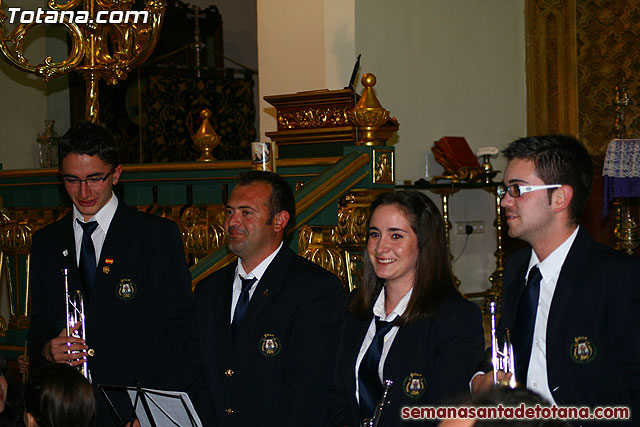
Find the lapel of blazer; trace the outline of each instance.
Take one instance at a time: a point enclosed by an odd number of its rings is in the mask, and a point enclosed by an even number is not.
[[[227,267],[221,278],[221,285],[215,286],[210,303],[213,308],[214,325],[218,325],[218,335],[224,341],[222,346],[214,346],[217,348],[221,347],[227,349],[233,346],[230,327],[231,317],[231,305],[233,284],[235,276],[236,266],[236,262]],[[211,342],[211,339],[206,339],[205,342]],[[213,334],[213,331],[208,332]]]
[[[345,347],[345,359],[344,368],[347,372],[345,374],[345,378],[347,378],[348,395],[355,400],[355,365],[357,361],[357,358],[371,321],[371,318],[365,320],[361,320],[350,315],[348,315],[352,321],[347,323],[350,325],[350,330],[345,332],[344,337],[345,340],[349,339],[350,341],[344,343]]]
[[[410,331],[415,324],[409,324],[399,328],[387,355],[385,362],[383,374],[384,380],[397,378],[397,370],[405,367],[403,360],[406,356],[406,351],[412,348],[411,343],[415,344],[415,332]]]
[[[549,351],[549,345],[554,342],[554,338],[560,334],[563,326],[561,323],[562,316],[570,302],[572,294],[579,289],[584,280],[585,266],[587,266],[587,257],[592,245],[592,239],[581,227],[569,251],[561,269],[552,300],[550,308],[547,326],[547,354]]]
[[[115,212],[104,240],[98,261],[95,279],[93,287],[93,293],[102,288],[108,285],[109,274],[105,273],[105,266],[109,269],[116,267],[115,264],[125,255],[122,250],[123,246],[126,245],[128,232],[127,229],[130,225],[128,218],[131,212],[129,207],[119,200],[117,208]],[[110,265],[106,263],[106,259],[111,259],[114,265]]]
[[[73,213],[71,212],[62,219],[62,231],[58,245],[57,254],[61,260],[61,269],[68,269],[68,282],[70,291],[75,290],[84,291],[81,283],[77,264],[77,260],[73,219]],[[64,276],[62,271],[61,276],[60,283],[64,284]]]
[[[249,302],[245,316],[242,323],[242,326],[239,332],[238,342],[242,341],[241,337],[245,331],[250,330],[253,323],[260,319],[260,314],[267,306],[282,290],[285,284],[285,276],[289,266],[293,259],[296,255],[284,244],[280,250],[267,268],[259,282]]]
[[[522,258],[516,268],[515,272],[507,279],[503,285],[503,290],[501,310],[501,331],[507,328],[512,330],[514,323],[520,297],[524,288],[526,283],[525,278],[527,273],[527,269],[531,255],[531,249],[523,253]]]

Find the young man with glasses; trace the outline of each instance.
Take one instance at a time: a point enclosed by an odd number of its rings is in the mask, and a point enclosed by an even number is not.
[[[518,252],[509,258],[505,267],[502,298],[502,316],[498,330],[499,335],[509,330],[515,354],[516,379],[518,383],[537,392],[553,403],[566,406],[629,406],[637,421],[640,411],[640,285],[640,260],[595,242],[579,224],[581,216],[591,190],[593,171],[592,161],[584,146],[574,138],[565,136],[542,136],[518,139],[502,151],[509,161],[504,176],[505,186],[498,189],[510,236],[526,241],[531,247]],[[474,393],[488,388],[493,382],[492,373],[476,376],[471,383]],[[503,381],[509,378],[499,373]]]
[[[106,129],[88,122],[80,122],[72,127],[61,139],[59,146],[59,163],[62,183],[73,204],[72,212],[34,234],[31,263],[31,295],[32,309],[29,337],[32,364],[55,363],[82,364],[90,348],[95,355],[88,357],[88,368],[94,384],[133,386],[138,380],[143,387],[167,390],[186,390],[193,380],[192,367],[197,348],[189,343],[193,302],[190,275],[186,265],[182,241],[176,224],[160,217],[140,212],[119,200],[112,190],[122,174],[114,140]],[[84,294],[85,329],[86,340],[66,336],[65,283],[63,269],[67,270],[69,294],[79,290]],[[126,394],[108,393],[124,422],[132,415]],[[113,425],[112,417],[101,393],[97,393],[99,426]]]

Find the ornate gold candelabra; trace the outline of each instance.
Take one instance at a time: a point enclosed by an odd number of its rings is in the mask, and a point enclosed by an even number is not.
[[[30,289],[29,280],[30,251],[31,245],[32,229],[28,224],[12,222],[6,215],[2,214],[0,229],[0,273],[5,273],[8,287],[10,312],[9,327],[13,329],[27,329],[29,322],[29,293]],[[6,336],[7,325],[4,320],[0,316],[0,336]]]
[[[54,0],[47,0],[49,9],[46,13],[44,22],[51,22],[45,19],[54,20],[65,26],[70,35],[71,45],[69,56],[61,62],[55,62],[51,56],[45,57],[41,63],[34,65],[24,56],[24,44],[27,34],[36,26],[42,24],[43,19],[37,20],[31,18],[30,23],[18,23],[8,36],[5,30],[8,18],[2,7],[2,0],[0,0],[0,55],[9,63],[20,70],[32,73],[48,81],[74,70],[82,74],[86,82],[86,119],[95,123],[99,123],[98,82],[102,78],[110,85],[115,85],[120,80],[127,79],[127,73],[142,64],[151,54],[158,40],[165,7],[162,0],[147,0],[143,11],[131,11],[135,0],[70,0],[60,5]],[[97,23],[106,20],[110,15],[126,23]],[[83,17],[74,22],[69,17]],[[86,18],[87,23],[78,23]],[[62,13],[70,10],[74,13]]]
[[[615,93],[614,103],[616,114],[616,118],[614,124],[614,130],[615,134],[618,139],[623,139],[625,135],[626,131],[625,119],[626,113],[626,109],[629,105],[633,105],[633,103],[629,97],[625,79],[624,76],[619,85],[616,86]]]
[[[629,204],[629,197],[617,198],[613,200],[616,216],[616,225],[614,231],[614,235],[616,239],[615,248],[619,250],[623,250],[631,256],[640,243],[640,228],[632,216]],[[629,97],[625,79],[623,76],[621,82],[616,86],[615,93],[614,102],[616,117],[614,124],[614,131],[617,139],[621,139],[625,138],[626,128],[625,122],[626,118],[626,110],[629,105],[633,105],[632,101]]]

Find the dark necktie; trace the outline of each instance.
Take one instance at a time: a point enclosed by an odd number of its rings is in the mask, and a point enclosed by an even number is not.
[[[231,325],[232,335],[233,341],[235,342],[238,332],[246,311],[249,301],[249,291],[254,283],[257,281],[257,278],[244,278],[241,276],[239,276],[242,283],[242,289],[238,300],[235,308],[233,320]]]
[[[84,223],[77,219],[78,223],[83,229],[79,267],[81,278],[86,295],[90,296],[96,273],[96,261],[95,248],[91,236],[98,225],[98,221],[92,221]]]
[[[393,326],[392,322],[381,321],[376,315],[376,332],[372,342],[364,356],[361,362],[358,373],[359,393],[359,404],[361,419],[372,417],[375,408],[382,396],[383,391],[383,387],[378,374],[378,369],[382,353],[385,336]]]
[[[518,382],[526,386],[527,373],[531,354],[540,289],[540,284],[542,276],[537,265],[529,271],[526,287],[523,290],[520,298],[512,337],[516,362],[516,378]]]

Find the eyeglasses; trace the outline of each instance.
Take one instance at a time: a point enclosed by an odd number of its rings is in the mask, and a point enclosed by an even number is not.
[[[97,187],[102,185],[106,180],[114,171],[111,171],[102,177],[92,177],[84,179],[75,178],[69,177],[63,177],[62,179],[65,185],[72,186],[80,186],[84,182],[87,186],[92,187]]]
[[[561,184],[541,185],[527,185],[513,184],[506,186],[504,184],[500,184],[496,189],[496,192],[499,197],[502,198],[508,193],[512,197],[516,198],[526,193],[546,189],[557,188],[561,187]]]

